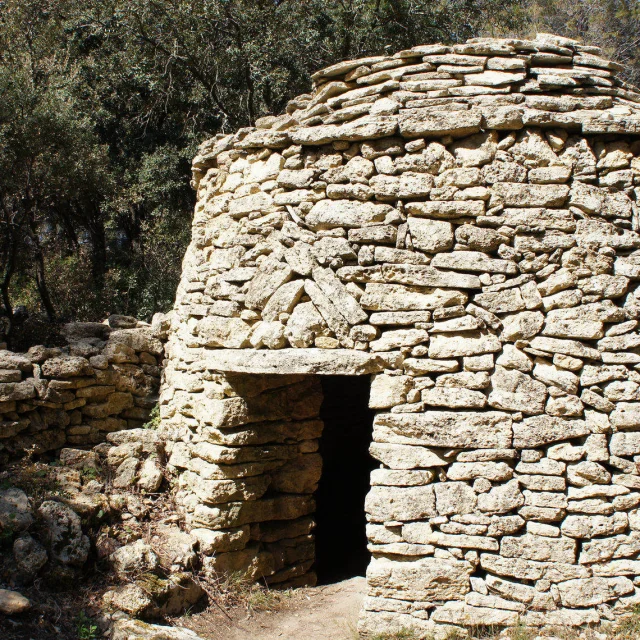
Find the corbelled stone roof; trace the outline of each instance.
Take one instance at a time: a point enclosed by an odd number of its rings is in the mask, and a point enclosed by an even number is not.
[[[406,138],[468,135],[483,130],[517,130],[527,126],[560,127],[588,134],[611,133],[640,134],[640,91],[617,75],[624,67],[601,56],[601,48],[581,45],[578,41],[549,34],[539,34],[534,40],[475,38],[458,45],[421,45],[392,55],[371,57],[337,63],[314,74],[314,91],[289,101],[285,115],[260,117],[255,128],[245,128],[232,135],[219,135],[203,144],[194,162],[196,173],[219,153],[232,148],[283,148],[291,144],[318,145],[339,141],[371,140],[398,134]]]

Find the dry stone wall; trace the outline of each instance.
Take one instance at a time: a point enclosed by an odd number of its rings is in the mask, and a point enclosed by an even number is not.
[[[113,327],[106,323],[73,323],[64,326],[64,333],[68,346],[60,348],[34,346],[25,354],[0,349],[0,461],[30,453],[39,454],[69,445],[78,446],[94,444],[104,441],[108,433],[143,426],[157,402],[163,355],[162,331],[160,317],[156,328],[124,316],[112,316],[111,322],[121,327]]]
[[[205,142],[193,164],[198,203],[175,306],[161,406],[164,428],[173,440],[170,463],[180,482],[179,500],[188,523],[208,547],[213,570],[246,570],[284,584],[313,582],[313,494],[320,472],[317,443],[322,427],[317,418],[321,395],[313,374],[372,374],[371,407],[376,409],[371,453],[379,462],[366,503],[371,560],[361,633],[413,629],[422,637],[472,625],[586,625],[609,619],[640,604],[640,236],[637,229],[640,188],[640,94],[617,76],[619,66],[600,57],[598,48],[543,34],[533,41],[477,39],[458,46],[427,45],[392,55],[342,63],[316,73],[314,92],[291,101],[285,115],[262,118],[255,127]]]

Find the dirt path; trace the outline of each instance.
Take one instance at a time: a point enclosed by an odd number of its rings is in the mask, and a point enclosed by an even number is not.
[[[336,584],[319,587],[295,590],[279,611],[255,613],[247,617],[246,613],[232,615],[232,621],[220,615],[206,613],[180,620],[180,624],[189,627],[208,640],[354,640],[358,638],[356,630],[358,615],[364,598],[366,581],[363,577],[357,577]]]

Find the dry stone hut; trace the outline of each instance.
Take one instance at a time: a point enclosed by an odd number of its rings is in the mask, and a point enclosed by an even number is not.
[[[360,481],[347,461],[360,455],[356,439],[339,441],[323,455],[323,388],[342,396],[343,434],[356,424],[378,467],[365,473],[368,592],[359,624],[363,635],[409,628],[422,637],[472,625],[583,625],[611,619],[640,603],[640,238],[638,227],[640,184],[640,94],[616,75],[621,66],[600,57],[600,50],[563,38],[543,34],[534,40],[478,38],[461,45],[423,45],[392,55],[340,63],[314,74],[314,91],[290,102],[284,115],[259,119],[257,126],[205,142],[193,165],[198,201],[173,317],[161,406],[164,427],[173,439],[170,463],[179,478],[178,499],[192,533],[200,539],[210,570],[247,571],[273,585],[303,585],[315,581],[314,549],[315,493],[324,473],[340,467],[343,482],[332,485],[336,502]],[[360,417],[358,380],[370,386],[373,432]],[[348,524],[343,514],[330,522],[339,542]],[[332,455],[347,457],[346,463],[334,464]]]

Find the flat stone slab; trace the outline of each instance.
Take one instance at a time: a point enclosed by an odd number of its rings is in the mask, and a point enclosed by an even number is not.
[[[278,350],[228,349],[220,349],[208,350],[202,357],[208,368],[223,372],[258,374],[364,375],[381,372],[389,368],[399,368],[404,358],[400,352],[371,353],[346,349],[287,348]]]

